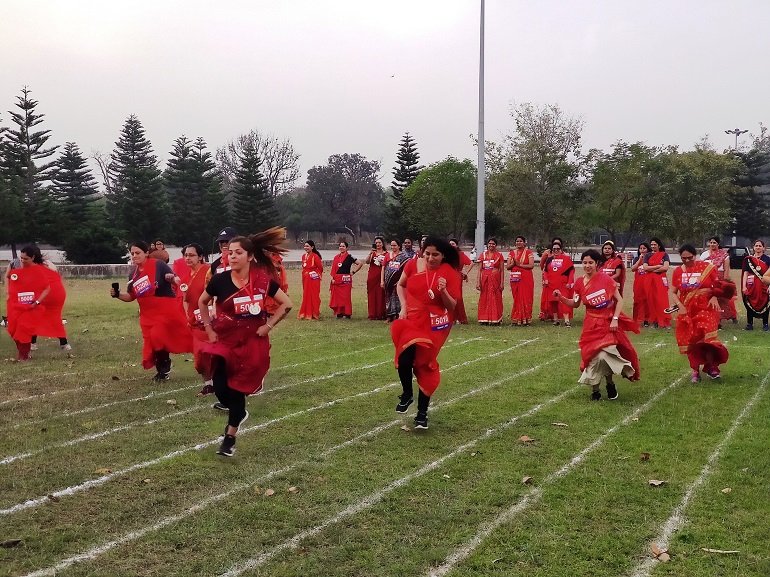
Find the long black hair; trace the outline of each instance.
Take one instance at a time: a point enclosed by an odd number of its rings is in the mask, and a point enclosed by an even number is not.
[[[274,275],[276,272],[275,264],[272,258],[272,254],[284,254],[289,251],[283,246],[286,238],[286,229],[282,227],[272,227],[264,231],[246,236],[237,236],[231,239],[230,243],[238,242],[248,254],[253,256],[257,264],[263,266]]]
[[[663,245],[662,241],[657,237],[652,237],[649,242],[653,242],[653,241],[657,243],[659,248],[657,249],[661,252],[665,252],[665,248]]]
[[[433,246],[439,252],[443,255],[443,262],[447,263],[453,268],[459,268],[460,257],[458,249],[456,249],[446,240],[439,237],[429,236],[423,241],[422,246],[423,250],[429,246]]]
[[[43,259],[41,251],[39,247],[34,244],[30,244],[21,249],[21,252],[32,258],[32,261],[36,264],[43,264]]]

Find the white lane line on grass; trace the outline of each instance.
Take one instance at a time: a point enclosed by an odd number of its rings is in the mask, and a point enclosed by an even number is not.
[[[55,378],[74,375],[79,373],[75,372],[53,373],[46,373],[40,374],[39,378],[26,378],[21,380],[7,383],[0,383],[0,388],[5,388],[11,386],[24,384],[35,381],[40,380],[40,378]]]
[[[0,510],[0,516],[10,515],[20,511],[39,506],[49,501],[51,497],[60,498],[78,493],[104,484],[120,476],[164,462],[186,454],[213,446],[220,442],[219,436],[212,440],[179,449],[153,459],[132,465],[126,468],[109,473],[97,478],[50,493],[44,496],[37,497]],[[304,415],[355,399],[371,395],[396,386],[401,383],[394,382],[370,390],[325,402],[321,404],[281,416],[240,430],[238,435],[242,435],[255,431],[260,430],[277,423],[293,418]],[[525,345],[538,339],[516,344],[503,351],[499,351],[464,363],[457,366],[462,366],[492,357]]]
[[[628,415],[619,423],[608,429],[593,442],[582,450],[560,468],[544,479],[540,487],[533,488],[530,492],[501,514],[487,523],[482,524],[479,530],[474,536],[448,555],[440,566],[428,571],[428,577],[443,577],[469,556],[491,533],[539,500],[542,495],[544,487],[565,476],[581,463],[592,452],[603,444],[609,436],[613,434],[621,427],[630,424],[632,420],[648,410],[659,399],[685,379],[683,375],[658,392],[645,403]]]
[[[206,404],[182,411],[178,411],[155,419],[141,421],[137,421],[96,433],[84,436],[64,442],[46,446],[34,451],[7,456],[0,459],[0,466],[41,454],[45,451],[56,448],[62,448],[71,446],[105,437],[112,434],[125,431],[140,426],[151,425],[173,417],[185,415],[198,410],[204,410],[210,405]],[[532,339],[518,343],[512,347],[483,358],[498,356],[515,348],[535,341],[538,339]],[[331,378],[351,371],[348,370],[310,379],[309,382]],[[286,385],[262,391],[266,393],[283,389],[294,385]],[[477,338],[458,341],[454,346],[461,345],[478,339]],[[367,365],[361,367],[357,367],[356,370],[374,367],[379,365]],[[478,362],[475,360],[471,360],[451,368],[456,368],[472,362]],[[378,392],[382,387],[373,391]]]
[[[206,498],[178,514],[163,518],[148,526],[129,532],[114,540],[103,543],[86,551],[64,559],[55,565],[30,573],[23,577],[34,577],[53,576],[73,565],[81,562],[93,560],[113,549],[139,539],[149,534],[183,520],[255,484],[260,484],[311,463],[307,460],[301,460],[269,472],[259,477],[237,485],[226,491]],[[361,441],[375,436],[403,422],[402,418],[397,418],[323,451],[318,455],[322,458],[327,458],[336,452]],[[535,338],[515,345],[504,350],[444,368],[444,372],[467,366],[472,364],[539,340]],[[534,369],[547,366],[576,351],[552,359],[540,365],[509,376],[506,380],[512,380],[529,373]],[[449,402],[443,402],[432,407],[433,412],[438,410]],[[462,344],[480,339],[469,339],[456,344]],[[397,386],[398,381],[381,388]]]
[[[742,424],[746,417],[764,394],[770,377],[770,372],[763,379],[758,389],[733,422],[727,433],[723,436],[710,456],[698,476],[688,487],[681,501],[675,508],[672,514],[661,527],[660,534],[652,541],[664,550],[668,548],[673,533],[679,530],[685,522],[684,512],[697,491],[708,479],[725,446],[729,443],[737,430]],[[648,557],[640,562],[631,574],[631,577],[648,577],[659,561],[654,557]]]
[[[390,346],[392,346],[389,342],[384,344],[375,346],[354,351],[352,351],[340,354],[333,357],[326,357],[325,360],[330,360],[363,353]],[[317,359],[313,358],[308,360],[288,365],[284,365],[280,367],[276,367],[276,369],[282,369],[293,368],[315,362],[317,362]]]

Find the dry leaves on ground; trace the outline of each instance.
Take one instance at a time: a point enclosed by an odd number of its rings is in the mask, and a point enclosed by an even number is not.
[[[264,495],[267,497],[273,496],[275,493],[276,492],[272,489],[267,489],[264,491]]]
[[[651,479],[650,481],[649,479],[649,485],[653,487],[659,487],[665,485],[667,482],[664,480]]]
[[[655,558],[660,561],[664,563],[670,561],[670,556],[667,549],[663,549],[658,546],[657,543],[652,543],[651,547],[651,551]]]
[[[565,428],[569,427],[567,423],[559,422],[553,422],[552,425],[558,427]]]
[[[708,548],[702,548],[702,551],[709,553],[722,554],[738,554],[741,553],[737,550],[724,550]]]
[[[173,406],[175,406],[178,404],[176,400],[174,399],[168,399],[166,402],[166,404]]]
[[[529,476],[524,476],[522,479],[522,484],[528,485],[532,485],[534,480],[533,477]]]
[[[730,487],[726,487],[722,489],[721,488],[721,493],[726,494],[727,494],[731,493],[732,489]]]
[[[99,468],[95,470],[95,473],[100,475],[104,475],[112,473],[112,469],[104,467],[103,468]]]
[[[407,432],[411,430],[407,425],[403,425],[399,428],[403,431],[407,431]]]
[[[532,443],[535,439],[530,437],[526,435],[522,435],[519,439],[519,441],[525,444]]]
[[[299,492],[299,488],[295,486],[291,486],[286,490],[290,493],[295,494]]]
[[[650,460],[650,456],[651,456],[649,452],[642,452],[640,455],[640,461],[641,461],[645,462]]]

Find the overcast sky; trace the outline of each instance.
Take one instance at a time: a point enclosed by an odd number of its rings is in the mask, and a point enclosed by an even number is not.
[[[382,184],[389,184],[399,140],[406,130],[414,136],[425,165],[451,155],[476,159],[469,135],[477,133],[478,89],[479,0],[274,0],[180,1],[0,0],[0,124],[8,125],[10,110],[23,85],[29,85],[57,145],[75,140],[85,153],[111,151],[128,114],[138,114],[159,158],[165,160],[176,136],[204,137],[212,150],[251,128],[291,140],[300,156],[302,173],[336,153],[358,153],[382,163]],[[770,48],[770,1],[766,0],[537,0],[486,0],[486,137],[494,141],[513,128],[510,112],[513,103],[556,104],[585,122],[583,148],[607,148],[618,139],[689,147],[707,133],[720,151],[734,141],[723,130],[737,127],[757,133],[760,122],[770,123],[770,75],[766,69]]]

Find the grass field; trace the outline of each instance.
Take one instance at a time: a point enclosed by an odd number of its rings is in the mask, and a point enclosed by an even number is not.
[[[721,381],[690,385],[686,359],[678,354],[672,331],[647,329],[633,338],[641,357],[642,381],[620,383],[618,401],[589,402],[589,388],[579,386],[577,343],[582,315],[571,330],[538,323],[533,328],[456,326],[440,357],[444,377],[432,403],[429,431],[412,431],[413,410],[405,417],[393,413],[399,391],[387,325],[365,320],[365,294],[361,285],[354,288],[354,319],[333,320],[325,307],[322,322],[286,321],[273,333],[272,366],[264,393],[249,400],[250,418],[240,436],[233,460],[214,455],[225,417],[210,408],[214,397],[195,398],[200,382],[188,359],[177,355],[171,381],[157,386],[141,368],[137,306],[108,299],[109,281],[68,281],[69,301],[65,310],[74,356],[67,359],[52,339],[43,341],[32,362],[0,364],[0,575],[130,576],[247,575],[292,576],[764,576],[770,575],[769,531],[770,503],[768,432],[770,417],[768,334],[728,325],[720,334],[732,352]],[[4,335],[0,340],[0,358],[14,357],[13,343]],[[669,562],[656,561],[650,545],[668,550]],[[466,305],[472,316],[477,295],[466,286]],[[299,302],[298,277],[292,271],[290,295]]]

